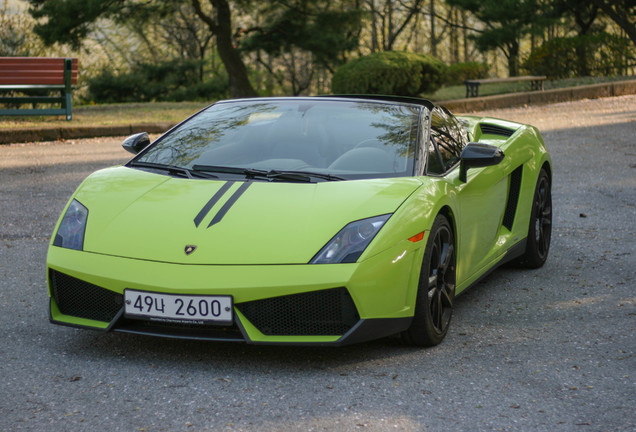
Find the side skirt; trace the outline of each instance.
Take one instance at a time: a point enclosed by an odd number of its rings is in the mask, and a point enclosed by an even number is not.
[[[460,296],[468,291],[480,282],[498,268],[503,265],[521,256],[525,253],[526,248],[527,238],[523,239],[511,247],[500,261],[494,265],[482,275],[467,287],[460,292],[457,296]]]

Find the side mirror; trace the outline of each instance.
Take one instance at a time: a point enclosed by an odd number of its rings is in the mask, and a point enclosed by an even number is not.
[[[142,132],[137,134],[130,136],[123,141],[122,146],[125,150],[133,154],[137,154],[151,143],[147,132]]]
[[[495,165],[499,164],[504,159],[504,152],[498,147],[487,144],[470,142],[463,150],[460,157],[460,179],[462,182],[466,182],[466,173],[469,168],[483,167]]]

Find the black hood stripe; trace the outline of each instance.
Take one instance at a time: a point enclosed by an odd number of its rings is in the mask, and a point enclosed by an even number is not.
[[[245,181],[228,200],[214,217],[208,226],[208,228],[217,223],[221,221],[225,215],[238,199],[245,191],[249,187],[251,183]]]
[[[233,181],[229,181],[224,184],[214,195],[206,204],[201,210],[195,218],[194,221],[195,226],[198,227],[201,222],[206,216],[209,212],[212,207],[216,204],[227,191],[235,182]]]

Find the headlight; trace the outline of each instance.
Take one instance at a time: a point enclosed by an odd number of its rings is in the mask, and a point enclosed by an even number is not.
[[[391,215],[387,214],[349,223],[318,252],[310,262],[310,264],[354,263],[360,256],[381,228]]]
[[[83,250],[84,235],[87,221],[88,211],[82,204],[75,200],[73,200],[67,209],[60,224],[54,239],[53,245],[65,248],[79,250]]]

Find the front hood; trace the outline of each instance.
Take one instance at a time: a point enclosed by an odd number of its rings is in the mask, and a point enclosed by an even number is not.
[[[338,231],[351,221],[394,212],[422,183],[417,179],[401,178],[311,183],[243,182],[179,179],[124,167],[117,167],[100,171],[90,176],[79,188],[75,198],[89,209],[84,251],[131,258],[185,264],[306,264]],[[191,246],[197,247],[191,254],[184,253]]]

